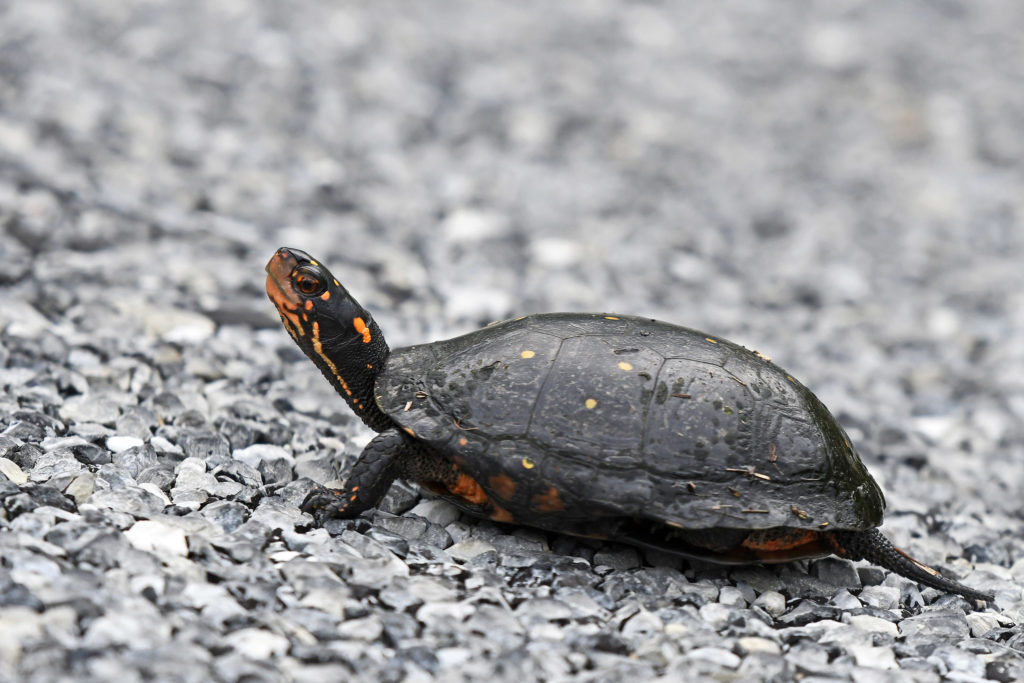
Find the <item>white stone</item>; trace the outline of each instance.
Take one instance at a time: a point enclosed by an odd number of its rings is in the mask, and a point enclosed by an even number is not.
[[[263,660],[273,657],[280,657],[286,653],[290,645],[288,639],[283,636],[264,630],[256,628],[246,628],[232,632],[224,638],[235,650],[244,656],[254,660]]]
[[[868,605],[885,609],[893,609],[898,607],[901,594],[900,589],[895,587],[882,585],[875,586],[867,586],[863,588],[858,596],[861,602]]]
[[[150,440],[150,444],[158,453],[168,455],[179,455],[183,454],[183,449],[178,445],[171,442],[164,437],[160,436],[153,436]]]
[[[737,668],[741,662],[740,657],[733,653],[722,648],[710,647],[700,647],[692,650],[686,653],[687,658],[698,659],[715,663],[727,668]]]
[[[144,445],[144,441],[140,438],[131,436],[116,435],[106,438],[106,445],[108,449],[115,453],[119,453],[127,450],[131,448],[138,447]]]
[[[446,550],[455,560],[466,561],[483,553],[495,550],[494,546],[487,542],[474,538],[469,538],[454,544]]]
[[[188,546],[185,532],[181,529],[157,520],[139,520],[124,533],[128,541],[136,548],[159,555],[172,555],[185,557],[188,553]]]
[[[28,481],[28,477],[16,462],[6,458],[0,458],[0,473],[13,483],[19,485],[25,485]]]
[[[988,613],[973,612],[966,614],[966,617],[972,636],[976,638],[982,638],[988,631],[1001,625],[1001,620],[994,615]]]
[[[479,241],[499,236],[507,231],[508,219],[502,214],[470,208],[460,208],[451,213],[442,223],[441,230],[446,240],[450,242],[461,243]]]
[[[234,459],[244,463],[256,469],[261,462],[267,462],[279,460],[291,460],[292,458],[290,453],[282,447],[270,444],[255,444],[244,448],[235,450],[232,455]]]
[[[703,605],[699,610],[701,619],[707,623],[716,630],[724,628],[728,622],[728,618],[734,609],[726,605],[715,602]]]
[[[758,653],[765,653],[775,655],[781,654],[781,646],[774,641],[767,638],[757,637],[750,636],[737,639],[737,647],[743,655]]]
[[[879,617],[863,614],[865,615],[855,615],[849,617],[849,624],[857,628],[865,631],[889,634],[893,636],[898,636],[898,628],[896,624]]]
[[[754,604],[765,610],[768,614],[774,618],[781,616],[786,610],[786,599],[781,593],[771,590],[766,590],[755,600]]]
[[[852,645],[847,648],[848,653],[853,656],[858,666],[881,669],[896,669],[897,665],[893,651],[885,647],[880,647],[857,645]]]
[[[170,505],[171,501],[170,499],[159,486],[151,482],[145,482],[147,483],[140,484],[139,487],[149,492],[161,500],[165,506]]]

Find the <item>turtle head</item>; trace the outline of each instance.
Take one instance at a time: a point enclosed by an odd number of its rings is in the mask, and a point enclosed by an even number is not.
[[[390,425],[391,421],[378,408],[374,399],[374,382],[388,356],[389,348],[373,318],[322,264],[303,251],[290,248],[280,248],[267,264],[266,291],[279,313],[284,326],[298,346],[316,365],[362,420],[371,427],[379,431]]]

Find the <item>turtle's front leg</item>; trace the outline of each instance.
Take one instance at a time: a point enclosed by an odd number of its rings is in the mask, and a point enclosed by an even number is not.
[[[421,444],[408,437],[396,428],[391,428],[381,432],[368,443],[354,464],[344,485],[339,490],[318,486],[309,493],[301,505],[301,509],[312,514],[320,524],[331,518],[351,518],[377,505],[396,478],[400,477],[414,481],[426,479],[447,478],[452,477],[452,468]]]

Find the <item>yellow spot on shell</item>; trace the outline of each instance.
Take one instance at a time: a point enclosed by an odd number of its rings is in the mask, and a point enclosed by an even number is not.
[[[527,469],[531,469],[536,465],[530,458],[526,457],[521,460],[522,466]]]
[[[610,320],[619,320],[620,318],[613,316],[604,316],[605,319]]]
[[[705,340],[711,343],[716,344],[718,343],[718,341],[712,338],[708,337],[706,337]]]
[[[535,356],[535,352],[531,350],[525,350],[521,353],[521,357],[525,359],[533,358]]]
[[[596,400],[592,398],[585,399],[585,406],[589,411],[595,408],[597,404]]]
[[[335,286],[340,287],[340,283],[335,279],[334,278],[333,282]]]
[[[317,262],[314,260],[310,260],[310,265],[317,266],[319,266],[318,262]]]
[[[633,369],[633,367],[630,363],[623,361],[619,361],[618,366],[619,368],[624,371],[628,371]]]

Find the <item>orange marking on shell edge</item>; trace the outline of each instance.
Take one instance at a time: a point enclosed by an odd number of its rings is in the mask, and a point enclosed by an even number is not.
[[[415,432],[411,428],[405,427],[404,426],[403,431],[404,431],[411,436],[415,438],[416,436]]]
[[[716,344],[718,343],[718,341],[709,337],[706,337],[705,340],[711,343]]]
[[[503,508],[492,503],[492,511],[490,517],[493,521],[508,523],[514,522],[514,518],[513,515]]]
[[[362,335],[364,343],[369,343],[371,340],[371,334],[369,329],[366,325],[364,320],[360,317],[353,318],[353,326],[357,332]]]
[[[605,319],[610,320],[619,320],[620,318],[613,316],[604,316]]]
[[[768,553],[791,550],[810,543],[821,544],[821,535],[818,531],[794,529],[790,533],[759,538],[759,534],[751,533],[740,545],[755,551]]]
[[[515,493],[517,485],[512,478],[505,474],[493,475],[487,480],[490,487],[498,497],[506,500],[511,498]]]
[[[487,494],[477,482],[471,477],[461,472],[454,486],[449,487],[449,491],[453,494],[472,504],[482,504],[489,501]]]
[[[325,291],[324,292],[320,297],[323,301],[328,301],[330,298],[331,294],[329,290]]]
[[[564,510],[564,504],[560,496],[560,492],[556,488],[552,486],[545,492],[534,496],[531,500],[531,505],[534,510],[541,512],[551,512]]]

